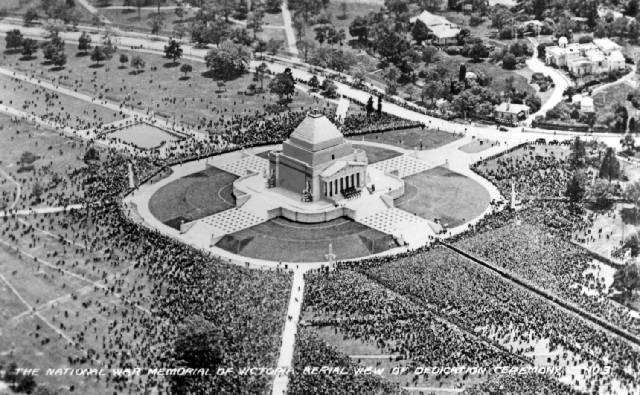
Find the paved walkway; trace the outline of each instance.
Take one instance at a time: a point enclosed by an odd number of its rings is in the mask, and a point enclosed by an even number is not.
[[[296,38],[294,30],[292,24],[292,19],[291,14],[288,8],[287,1],[282,1],[281,9],[288,46],[288,51],[292,54],[296,56],[299,54],[296,44]]]
[[[0,211],[0,218],[6,217],[17,216],[25,216],[42,214],[46,214],[71,211],[80,209],[85,207],[87,205],[81,204],[71,204],[73,205],[52,207],[33,208],[18,210],[8,210]]]
[[[304,274],[309,269],[296,268],[293,274],[292,286],[286,320],[281,338],[282,340],[277,368],[292,368],[296,337],[299,319],[301,314],[304,291]],[[282,395],[286,393],[288,387],[289,375],[283,374],[275,377],[272,389],[272,395]]]

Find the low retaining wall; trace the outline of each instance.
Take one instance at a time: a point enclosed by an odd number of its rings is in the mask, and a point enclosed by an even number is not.
[[[353,218],[353,210],[343,207],[337,207],[331,210],[322,212],[315,213],[301,212],[281,207],[279,207],[268,211],[269,218],[272,219],[281,216],[289,220],[302,223],[320,223],[330,221],[345,216]]]

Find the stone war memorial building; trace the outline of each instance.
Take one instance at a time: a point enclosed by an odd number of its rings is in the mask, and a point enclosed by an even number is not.
[[[366,184],[368,158],[363,150],[353,148],[352,144],[347,141],[335,125],[324,115],[317,113],[310,113],[298,126],[290,136],[282,145],[282,151],[272,151],[269,157],[269,169],[273,187],[279,187],[300,194],[305,201],[319,201],[323,199],[334,201],[359,193]]]

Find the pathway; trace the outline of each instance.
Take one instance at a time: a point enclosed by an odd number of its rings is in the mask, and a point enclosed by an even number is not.
[[[309,269],[301,268],[296,267],[293,275],[291,293],[285,324],[281,338],[282,340],[277,367],[282,369],[293,368],[293,359],[298,323],[301,314],[304,291],[304,274]],[[289,374],[280,374],[275,377],[272,389],[272,395],[284,395],[287,391],[289,378]]]
[[[555,85],[552,93],[547,100],[543,103],[538,111],[530,115],[525,122],[526,124],[530,124],[533,119],[540,115],[545,115],[547,111],[551,109],[562,101],[564,91],[569,86],[573,85],[572,81],[560,71],[544,64],[538,57],[538,49],[537,51],[538,42],[533,38],[528,38],[533,47],[533,54],[526,62],[527,66],[534,72],[538,72],[550,76]]]
[[[288,47],[288,51],[295,56],[299,54],[296,44],[296,38],[294,30],[292,24],[292,19],[291,14],[288,8],[287,1],[282,1],[281,10],[284,23],[285,32],[287,39]]]

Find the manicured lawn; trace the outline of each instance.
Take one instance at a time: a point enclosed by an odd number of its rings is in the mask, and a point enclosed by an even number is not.
[[[340,218],[328,222],[316,224],[309,224],[297,223],[280,217],[225,236],[215,245],[221,248],[244,256],[278,261],[295,262],[307,262],[326,261],[325,256],[328,252],[330,243],[337,260],[346,259],[369,255],[375,252],[379,252],[397,246],[392,237],[346,218]]]
[[[427,129],[422,129],[417,127],[415,128],[405,129],[392,131],[354,136],[349,137],[355,141],[364,139],[365,140],[392,145],[407,149],[419,149],[426,150],[436,148],[442,146],[460,138],[451,133]]]
[[[149,149],[157,147],[166,142],[171,142],[180,140],[179,136],[167,132],[157,127],[145,123],[141,123],[132,126],[120,129],[115,132],[108,134],[108,138],[115,138],[135,145],[145,149]]]
[[[439,167],[405,178],[405,195],[395,200],[396,207],[418,215],[426,219],[433,220],[437,218],[441,219],[441,225],[448,227],[454,227],[469,221],[482,213],[489,205],[490,197],[485,188],[476,182],[458,173],[453,172],[443,167]]]
[[[201,172],[192,174],[174,181],[160,188],[151,198],[149,202],[149,208],[151,212],[159,221],[178,229],[182,221],[187,222],[202,218],[228,209],[235,206],[235,199],[232,194],[232,184],[238,177],[215,167],[211,167]]]
[[[353,144],[354,148],[362,149],[366,152],[369,164],[371,164],[398,156],[403,155],[400,152],[388,149],[368,145],[360,144]]]

